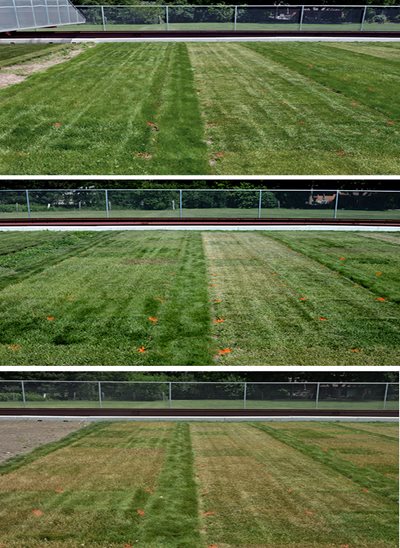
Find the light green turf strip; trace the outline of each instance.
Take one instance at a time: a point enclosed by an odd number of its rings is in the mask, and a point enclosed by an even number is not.
[[[293,53],[285,44],[257,44],[253,46],[240,44],[188,44],[201,104],[212,170],[217,174],[359,174],[396,174],[400,171],[399,151],[399,128],[388,124],[388,116],[362,104],[356,109],[352,99],[300,73],[298,66],[287,66],[285,58]],[[326,47],[318,45],[294,44],[303,56],[311,58],[310,62],[323,64]],[[383,85],[381,101],[393,103],[392,94]],[[274,60],[269,47],[278,49],[283,60]],[[350,54],[346,52],[337,53],[337,65]],[[352,81],[353,75],[349,74],[349,85],[357,85]],[[382,60],[379,72],[385,65]]]
[[[175,173],[196,174],[208,172],[204,139],[198,104],[193,85],[193,77],[185,44],[102,44],[92,48],[72,60],[31,77],[20,85],[12,86],[0,92],[0,173],[45,174],[119,174]]]
[[[213,331],[218,351],[215,357],[215,363],[234,365],[287,365],[291,364],[308,365],[380,365],[397,363],[400,355],[399,305],[390,301],[376,302],[376,295],[308,257],[291,249],[263,233],[216,233],[210,232],[203,235],[208,264],[212,310],[215,323]]]

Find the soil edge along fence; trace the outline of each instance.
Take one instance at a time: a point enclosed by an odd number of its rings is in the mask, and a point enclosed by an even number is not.
[[[302,410],[339,411],[396,411],[399,407],[399,383],[359,383],[355,382],[339,383],[315,382],[197,382],[121,381],[53,381],[11,380],[0,382],[0,408],[15,409],[88,409],[92,408],[135,409],[152,409],[156,410],[169,409],[208,409],[265,410],[278,411],[282,409],[298,412]]]
[[[298,5],[294,6],[278,5],[171,5],[144,4],[140,5],[86,5],[76,6],[84,23],[77,30],[113,32],[118,31],[162,32],[177,31],[220,31],[239,32],[254,31],[333,32],[338,31],[361,32],[395,32],[400,30],[400,6],[378,6],[352,5],[348,6],[332,5]],[[25,10],[24,13],[30,13],[33,4],[28,0],[18,0],[17,7],[13,8],[15,0],[0,0],[0,5],[5,2],[3,9]],[[36,0],[37,5],[34,9],[45,9],[47,3],[57,0]],[[37,27],[32,19],[31,28]]]
[[[309,190],[223,189],[72,189],[54,189],[16,190],[0,190],[0,220],[69,219],[99,218],[108,219],[142,219],[159,218],[175,220],[196,219],[250,219],[257,220],[280,219],[321,219],[337,221],[348,219],[394,221],[400,221],[400,190]]]

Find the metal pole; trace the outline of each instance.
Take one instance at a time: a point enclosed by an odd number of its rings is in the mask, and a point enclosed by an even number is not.
[[[386,409],[387,399],[389,384],[390,383],[386,383],[384,396],[383,409]]]
[[[316,399],[316,406],[315,404],[316,409],[318,408],[319,400],[320,385],[319,381],[317,384]]]
[[[26,199],[28,215],[28,219],[32,218],[31,217],[30,201],[29,196],[29,190],[27,190],[25,191],[26,195]]]
[[[363,31],[364,29],[364,25],[366,17],[367,11],[367,6],[364,6],[364,10],[363,10],[361,22],[360,27],[360,31]]]
[[[48,0],[45,0],[45,7],[47,19],[48,25],[50,25],[50,21],[48,5]]]
[[[19,21],[18,12],[15,0],[12,0],[13,5],[14,9],[16,22],[17,26],[17,28],[21,28],[20,22]]]
[[[172,406],[172,382],[169,382],[169,408],[173,407]]]
[[[235,5],[234,10],[234,31],[238,30],[237,29],[237,5]]]
[[[243,408],[246,409],[247,403],[247,382],[245,382],[244,385],[244,391],[243,404]]]
[[[37,27],[37,23],[36,19],[34,6],[33,4],[33,0],[31,0],[32,16],[34,24],[35,30]]]
[[[105,193],[106,210],[106,217],[109,218],[109,206],[108,195],[108,191],[106,188]]]
[[[99,403],[99,407],[102,408],[102,396],[101,387],[101,383],[99,380],[98,385],[98,389]]]
[[[106,31],[106,22],[104,12],[104,7],[102,4],[101,8],[101,12],[102,20],[103,31]]]
[[[301,8],[300,18],[299,25],[299,30],[302,31],[303,22],[304,16],[304,5],[302,5]]]
[[[21,385],[22,395],[23,406],[26,407],[26,397],[25,390],[24,381],[21,381]]]
[[[181,190],[179,190],[179,202],[180,214],[180,218],[184,217],[183,216],[182,206],[183,200],[183,191]]]
[[[165,6],[165,10],[166,24],[166,29],[168,32],[169,28],[169,7],[167,6]]]
[[[259,197],[258,212],[258,216],[259,220],[261,218],[262,202],[262,190],[259,191]]]
[[[338,204],[339,200],[339,192],[337,189],[336,194],[335,202],[334,213],[334,219],[337,219]]]

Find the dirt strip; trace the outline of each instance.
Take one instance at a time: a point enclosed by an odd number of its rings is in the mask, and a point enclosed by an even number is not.
[[[30,451],[41,445],[56,441],[81,428],[87,425],[88,423],[76,420],[61,421],[46,421],[46,422],[30,420],[5,420],[0,422],[0,463],[20,454],[28,453]]]
[[[51,67],[69,60],[80,54],[83,50],[83,48],[78,46],[68,50],[63,53],[61,51],[54,54],[49,53],[49,55],[44,58],[40,58],[40,60],[32,60],[32,61],[4,67],[0,69],[0,89],[22,82],[29,76],[34,73],[46,70]]]

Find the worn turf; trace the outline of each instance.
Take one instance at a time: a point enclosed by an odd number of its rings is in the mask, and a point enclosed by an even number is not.
[[[396,235],[317,232],[145,232],[5,233],[0,238],[0,363],[4,365],[194,365],[394,365],[400,358],[400,332],[399,239]]]
[[[42,44],[20,44],[14,45],[0,45],[0,68],[11,65],[18,64],[28,61],[31,61],[35,59],[66,48],[66,45]]]
[[[11,548],[22,546],[64,548],[86,545],[115,547],[141,545],[157,547],[258,546],[323,548],[346,546],[392,548],[396,546],[398,532],[397,503],[398,426],[394,424],[322,423],[109,423],[87,427],[76,434],[0,466],[0,542]]]
[[[400,49],[398,44],[341,44],[333,43],[225,43],[101,44],[91,48],[73,59],[0,92],[0,173],[7,174],[347,174],[398,174],[400,170],[399,110],[394,99],[400,81]]]

